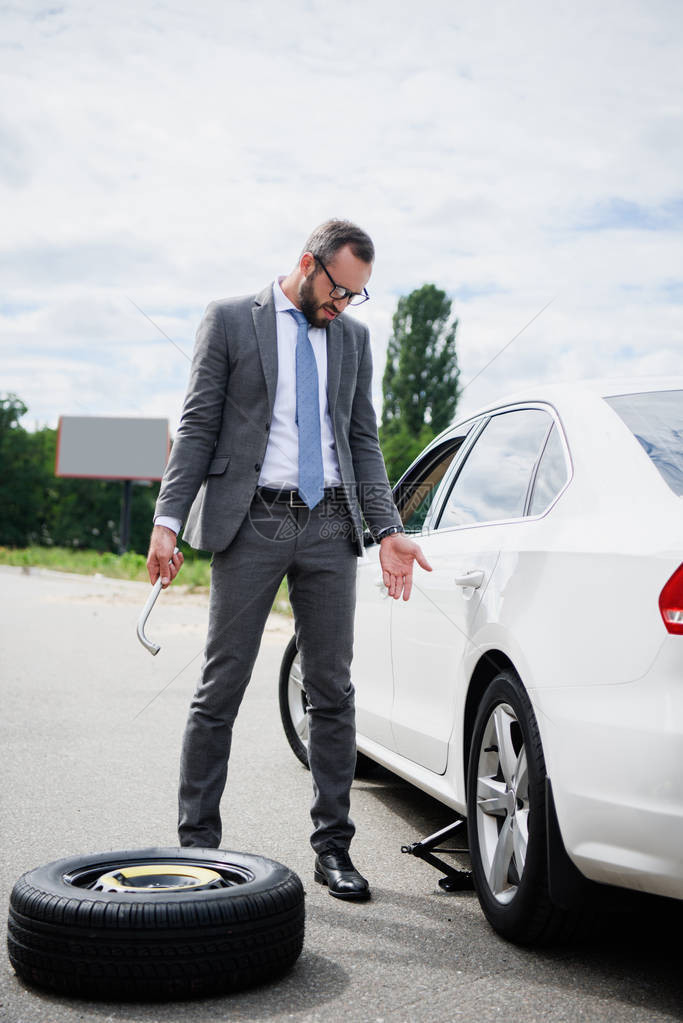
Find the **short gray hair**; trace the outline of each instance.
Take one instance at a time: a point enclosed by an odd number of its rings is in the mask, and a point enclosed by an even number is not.
[[[367,263],[373,263],[375,256],[374,245],[369,235],[356,225],[348,220],[341,220],[331,219],[318,226],[311,234],[302,249],[301,256],[306,252],[310,252],[324,264],[331,262],[338,251],[346,245],[350,246],[353,255],[358,259]]]

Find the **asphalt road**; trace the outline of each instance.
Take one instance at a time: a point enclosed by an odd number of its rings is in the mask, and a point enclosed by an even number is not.
[[[11,1023],[254,1021],[357,1021],[363,1023],[430,1021],[620,1021],[682,1020],[681,931],[667,935],[658,920],[627,916],[567,946],[545,951],[516,948],[491,932],[472,893],[446,894],[437,887],[439,873],[399,849],[451,821],[443,807],[386,772],[354,784],[353,814],[358,830],[353,850],[358,867],[371,879],[374,899],[368,904],[341,904],[312,881],[312,853],[308,845],[310,778],[290,752],[280,726],[277,705],[277,668],[292,627],[287,619],[272,616],[238,723],[224,810],[224,848],[262,853],[287,864],[301,875],[306,889],[307,930],[304,951],[294,970],[278,983],[229,997],[174,1004],[115,1004],[71,1000],[30,989],[15,977],[4,952],[0,978],[0,1018]],[[146,585],[0,567],[0,669],[2,681],[2,920],[13,883],[23,871],[62,856],[114,849],[175,844],[175,788],[181,735],[201,656],[206,616],[206,600],[171,590],[161,596],[147,630],[163,647],[152,659],[135,640],[135,623],[148,591]]]

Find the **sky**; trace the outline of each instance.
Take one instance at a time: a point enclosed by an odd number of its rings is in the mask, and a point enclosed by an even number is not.
[[[197,324],[210,300],[254,292],[293,268],[310,229],[329,217],[351,218],[371,234],[378,251],[367,303],[354,313],[371,327],[378,412],[386,347],[398,298],[430,281],[448,293],[458,325],[458,348],[464,413],[539,380],[683,374],[683,6],[676,0],[576,0],[571,5],[427,0],[411,5],[379,0],[200,1],[193,4],[73,2],[51,5],[24,0],[0,6],[0,393],[15,392],[29,408],[24,427],[55,426],[60,415],[164,416],[177,427]]]

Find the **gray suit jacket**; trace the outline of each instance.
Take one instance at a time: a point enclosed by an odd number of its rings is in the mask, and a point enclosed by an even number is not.
[[[223,550],[231,543],[246,515],[256,490],[267,443],[277,383],[276,315],[271,284],[258,295],[211,302],[198,330],[190,378],[180,423],[160,489],[155,515],[173,516],[186,523],[182,536],[193,547],[214,552]],[[372,366],[368,328],[344,314],[327,326],[328,400],[342,480],[346,490],[359,554],[363,551],[361,511],[372,531],[401,523],[389,487],[377,435],[376,419],[371,396]]]

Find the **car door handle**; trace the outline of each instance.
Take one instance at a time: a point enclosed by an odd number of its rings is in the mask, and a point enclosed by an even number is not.
[[[463,587],[470,587],[475,589],[480,588],[485,578],[485,572],[482,570],[473,570],[455,578],[456,585]]]

